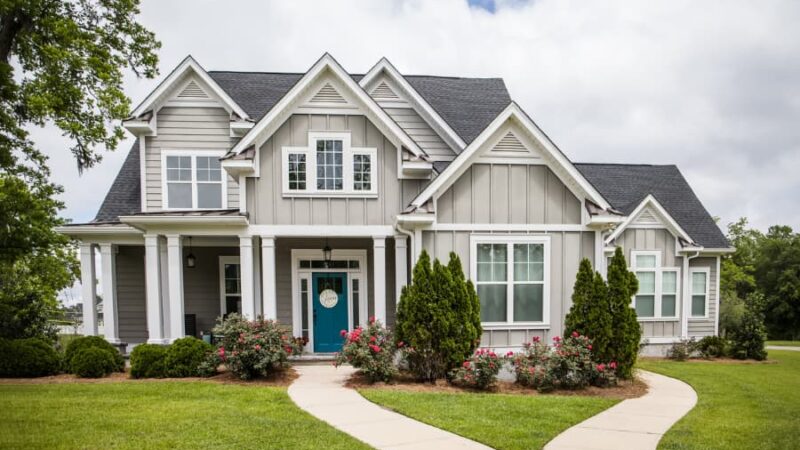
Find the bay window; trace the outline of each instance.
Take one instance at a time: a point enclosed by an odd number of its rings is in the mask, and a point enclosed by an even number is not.
[[[191,152],[179,150],[163,150],[162,155],[162,190],[163,194],[162,203],[164,209],[220,209],[226,207],[226,200],[224,194],[226,190],[226,178],[223,173],[219,159],[221,155],[213,154],[206,152]]]
[[[481,321],[489,326],[493,324],[534,325],[546,325],[549,321],[548,275],[549,271],[549,237],[511,236],[475,236],[472,241],[472,275],[481,305]]]
[[[633,299],[633,305],[639,319],[660,319],[675,320],[678,316],[679,294],[679,269],[661,266],[661,251],[632,251],[633,266],[631,270],[635,273],[639,283],[639,288]]]

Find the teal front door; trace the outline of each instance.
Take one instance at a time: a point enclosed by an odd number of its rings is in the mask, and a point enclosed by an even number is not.
[[[312,273],[313,299],[313,326],[314,352],[323,353],[338,352],[342,346],[343,340],[340,331],[348,329],[347,281],[347,273]]]

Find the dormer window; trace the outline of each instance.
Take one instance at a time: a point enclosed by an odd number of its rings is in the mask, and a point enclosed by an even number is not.
[[[351,137],[349,132],[309,132],[309,143],[307,147],[283,147],[283,196],[373,196],[377,194],[376,183],[376,168],[377,148],[360,148],[351,146]]]
[[[204,209],[220,209],[225,207],[225,177],[222,170],[217,152],[196,152],[180,150],[163,150],[162,155],[162,176],[164,193],[163,198],[163,208],[173,210]]]

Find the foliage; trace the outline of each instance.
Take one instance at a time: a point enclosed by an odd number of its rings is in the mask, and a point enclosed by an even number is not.
[[[526,386],[535,388],[541,392],[547,392],[556,389],[580,389],[590,385],[603,386],[608,386],[616,383],[617,378],[618,365],[615,361],[599,363],[592,359],[592,341],[587,337],[574,332],[562,340],[559,336],[553,337],[554,343],[552,348],[543,343],[539,337],[534,337],[531,343],[526,343],[522,352],[509,356],[513,366],[517,383]]]
[[[767,358],[767,351],[765,350],[766,332],[764,324],[764,317],[762,311],[764,300],[760,294],[751,294],[747,300],[747,308],[742,318],[741,324],[730,333],[730,353],[733,358],[763,360]]]
[[[613,319],[609,302],[608,289],[601,275],[593,270],[591,263],[588,259],[582,259],[574,286],[572,298],[572,306],[565,319],[564,338],[569,337],[574,331],[592,339],[593,351],[597,358],[603,360],[613,358]]]
[[[199,376],[199,365],[206,359],[207,355],[212,354],[215,348],[212,345],[194,337],[190,336],[175,340],[167,349],[164,363],[168,377],[188,377]]]
[[[140,344],[133,348],[130,357],[130,363],[131,365],[130,374],[132,378],[161,378],[165,377],[167,372],[165,362],[167,354],[167,347],[155,344]]]
[[[480,323],[480,304],[473,284],[465,279],[459,257],[451,252],[448,265],[444,266],[437,260],[431,265],[427,252],[423,250],[414,268],[412,283],[403,288],[397,314],[396,338],[406,344],[403,354],[410,370],[420,380],[432,381],[446,376],[450,370],[457,367],[474,352],[479,342],[482,331]]]
[[[454,383],[478,389],[485,390],[489,389],[495,385],[497,381],[497,377],[505,359],[498,357],[495,352],[485,349],[478,349],[471,357],[463,362],[462,367],[452,370],[451,379]]]
[[[100,378],[106,376],[115,371],[117,365],[112,354],[107,351],[97,347],[86,347],[75,352],[71,358],[70,367],[70,372],[82,378]]]
[[[720,300],[720,307],[719,328],[721,336],[728,336],[732,330],[739,327],[745,312],[746,308],[745,300],[739,297],[735,294],[724,298],[725,293]],[[726,264],[732,264],[728,259],[722,262],[721,270],[724,275]],[[724,292],[722,288],[719,291]]]
[[[345,329],[341,332],[344,342],[342,349],[336,356],[335,365],[349,364],[365,375],[372,382],[382,381],[386,382],[390,381],[397,371],[394,363],[394,359],[397,349],[391,331],[373,318],[371,318],[366,329],[359,327],[349,333]]]
[[[230,314],[224,319],[219,319],[217,324],[213,330],[214,335],[221,336],[215,356],[209,356],[213,359],[220,358],[228,369],[241,379],[249,379],[260,376],[265,377],[289,367],[288,357],[300,353],[302,349],[297,340],[288,335],[288,330],[276,321],[261,319],[250,321],[237,314]]]
[[[677,361],[685,361],[690,358],[696,349],[696,343],[693,337],[692,339],[681,339],[677,341],[667,350],[666,355],[667,358]]]
[[[12,340],[0,338],[0,378],[13,377],[37,377],[53,375],[60,371],[62,363],[60,354],[54,349],[53,345],[39,338],[31,338]]]
[[[114,361],[114,371],[124,372],[125,362],[123,357],[115,347],[100,336],[83,336],[73,339],[67,346],[65,353],[65,363],[67,368],[72,368],[72,360],[76,353],[81,350],[87,348],[98,348],[109,353]]]
[[[706,359],[716,358],[726,356],[728,353],[729,342],[725,338],[718,336],[705,336],[696,343],[695,348],[700,355],[702,357]]]
[[[635,311],[631,305],[631,299],[638,290],[638,281],[634,273],[629,271],[622,249],[618,247],[610,261],[607,277],[608,295],[612,318],[612,339],[608,353],[596,356],[606,361],[616,361],[618,365],[617,374],[622,378],[630,378],[637,358],[641,339],[641,329]]]

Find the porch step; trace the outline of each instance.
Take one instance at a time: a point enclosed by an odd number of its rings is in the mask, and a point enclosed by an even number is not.
[[[288,359],[295,364],[301,364],[328,363],[335,361],[336,353],[314,353],[312,354],[305,354],[297,356],[293,356]]]

